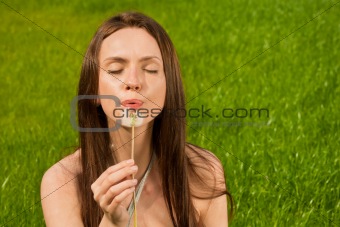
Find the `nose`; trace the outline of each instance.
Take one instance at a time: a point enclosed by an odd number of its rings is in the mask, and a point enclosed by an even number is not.
[[[125,90],[140,91],[142,87],[141,84],[140,80],[139,80],[137,72],[135,70],[131,70],[131,72],[125,83]]]
[[[141,90],[141,84],[139,83],[137,83],[129,81],[129,83],[128,81],[125,85],[125,88],[126,90],[139,91]]]

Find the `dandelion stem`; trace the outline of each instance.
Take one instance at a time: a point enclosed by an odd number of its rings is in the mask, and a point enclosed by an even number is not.
[[[137,116],[133,113],[130,115],[132,119],[131,123],[132,129],[132,137],[131,154],[131,159],[135,160],[134,159],[134,128],[136,117]],[[134,191],[133,194],[133,201],[134,207],[133,211],[134,219],[134,227],[137,227],[137,212],[136,195],[136,191]],[[135,177],[134,173],[132,176],[133,180]]]

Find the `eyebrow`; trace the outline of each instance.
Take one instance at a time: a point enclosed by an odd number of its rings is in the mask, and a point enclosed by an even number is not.
[[[113,57],[109,57],[103,60],[105,61],[102,62],[106,62],[108,61],[113,62],[126,63],[129,61],[126,59],[121,57],[115,56],[111,56]],[[149,60],[156,59],[161,62],[161,59],[159,57],[155,56],[145,56],[138,60],[141,62],[147,61]]]

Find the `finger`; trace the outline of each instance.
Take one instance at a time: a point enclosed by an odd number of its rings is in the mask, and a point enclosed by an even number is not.
[[[112,173],[108,176],[106,178],[102,184],[98,186],[93,190],[94,196],[95,201],[100,201],[100,198],[105,194],[106,194],[110,187],[111,187],[119,183],[124,179],[131,175],[136,173],[138,169],[139,168],[135,165],[133,166],[128,166],[121,169],[113,173]]]
[[[103,184],[102,183],[108,175],[117,171],[127,166],[130,166],[134,164],[134,160],[132,159],[128,159],[130,160],[123,161],[106,169],[100,176],[96,181],[95,184],[99,185]]]
[[[92,191],[97,187],[102,184],[102,183],[108,175],[117,171],[127,166],[130,166],[134,164],[134,160],[132,159],[128,159],[130,160],[123,161],[106,169],[100,176],[91,186]]]
[[[133,180],[127,180],[113,186],[109,188],[105,195],[102,196],[102,201],[99,203],[105,206],[111,205],[110,204],[114,198],[127,189],[128,189],[137,185],[137,180],[135,179],[131,179]]]
[[[130,187],[135,187],[137,184],[137,180],[135,179],[131,179],[133,180],[127,180],[120,183],[116,185],[115,185],[110,188],[109,189],[105,195],[109,200],[108,204],[110,204],[114,198],[127,189],[132,188]]]
[[[130,195],[135,191],[135,187],[130,187],[132,188],[129,188],[125,190],[115,197],[114,198],[109,206],[107,206],[107,210],[110,212],[114,211],[117,207],[118,206]]]
[[[101,187],[105,194],[107,190],[112,186],[119,183],[125,179],[133,174],[136,174],[138,170],[138,167],[135,165],[127,167],[126,167],[119,170],[107,176],[106,178],[103,182],[101,186]]]

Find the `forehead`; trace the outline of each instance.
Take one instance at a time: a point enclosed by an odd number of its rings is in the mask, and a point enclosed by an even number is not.
[[[116,56],[127,58],[140,58],[144,56],[156,56],[160,59],[162,59],[160,50],[156,40],[146,31],[140,28],[125,28],[117,31],[112,34],[106,38],[104,40],[102,43],[99,57],[101,62],[107,57]]]

